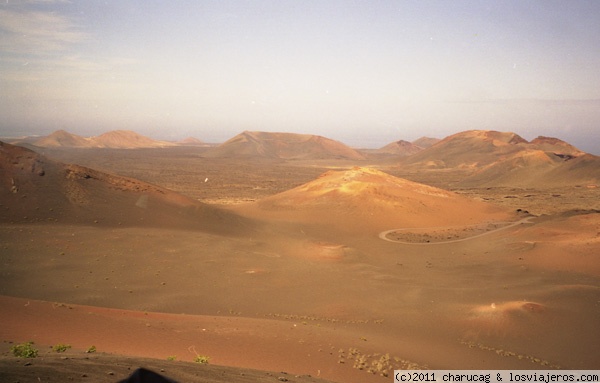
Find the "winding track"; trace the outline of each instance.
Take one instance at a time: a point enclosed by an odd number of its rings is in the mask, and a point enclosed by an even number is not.
[[[524,224],[532,224],[531,220],[537,217],[528,217],[505,226],[492,230],[479,234],[464,238],[454,240],[435,242],[420,243],[410,242],[406,242],[387,238],[387,235],[390,233],[399,231],[421,229],[428,229],[426,228],[404,228],[387,230],[379,233],[379,238],[386,241],[391,242],[410,245],[431,245],[446,244],[465,241],[470,240],[487,235],[519,225]],[[438,229],[444,227],[435,227]]]

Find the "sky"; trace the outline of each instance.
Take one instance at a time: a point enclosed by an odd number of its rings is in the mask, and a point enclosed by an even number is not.
[[[411,141],[423,136],[442,138],[463,130],[484,129],[514,132],[530,140],[540,135],[558,137],[586,151],[600,155],[600,1],[564,0],[442,1],[332,0],[213,0],[106,0],[0,0],[0,136],[46,135],[60,128],[86,137],[125,128],[158,139],[177,140],[192,136],[207,142],[222,142],[245,130],[319,134],[356,147],[375,148],[400,139]]]

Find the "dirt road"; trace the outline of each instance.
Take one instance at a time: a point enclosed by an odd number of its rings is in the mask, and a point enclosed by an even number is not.
[[[470,240],[494,233],[503,230],[519,225],[524,224],[532,224],[531,220],[537,217],[528,217],[523,219],[509,224],[510,225],[505,226],[479,234],[478,234],[464,238],[457,239],[445,241],[433,242],[428,242],[424,243],[420,242],[406,242],[387,238],[387,235],[394,232],[410,230],[437,229],[445,229],[451,227],[439,227],[427,228],[423,227],[419,228],[404,228],[387,230],[379,233],[379,238],[386,241],[404,244],[413,245],[431,245],[446,244],[465,241]]]

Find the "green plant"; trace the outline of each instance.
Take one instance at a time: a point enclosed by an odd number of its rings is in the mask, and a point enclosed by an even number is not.
[[[176,355],[170,355],[172,356],[168,356],[167,359],[169,361],[174,361],[178,358],[177,357]]]
[[[87,349],[86,353],[93,353],[97,351],[96,348],[97,347],[93,345]]]
[[[52,347],[53,351],[58,352],[65,352],[66,350],[71,348],[71,346],[67,344],[57,344]]]
[[[208,364],[209,362],[210,357],[202,355],[197,355],[194,360],[197,363],[204,364]]]
[[[18,357],[27,358],[33,358],[37,357],[38,353],[38,350],[33,347],[33,342],[26,342],[11,347],[11,352],[12,352],[14,356]]]

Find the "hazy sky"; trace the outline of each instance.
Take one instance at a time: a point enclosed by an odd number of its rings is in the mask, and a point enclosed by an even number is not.
[[[320,0],[274,1],[80,0],[0,0],[0,135],[47,134],[58,129],[89,136],[116,129],[129,129],[159,139],[179,139],[191,136],[210,142],[221,142],[246,129],[320,134],[354,146],[378,147],[398,139],[413,140],[422,136],[442,137],[466,129],[490,129],[515,132],[530,140],[541,134],[562,138],[585,150],[600,155],[600,1],[554,0],[426,1],[334,1]]]

